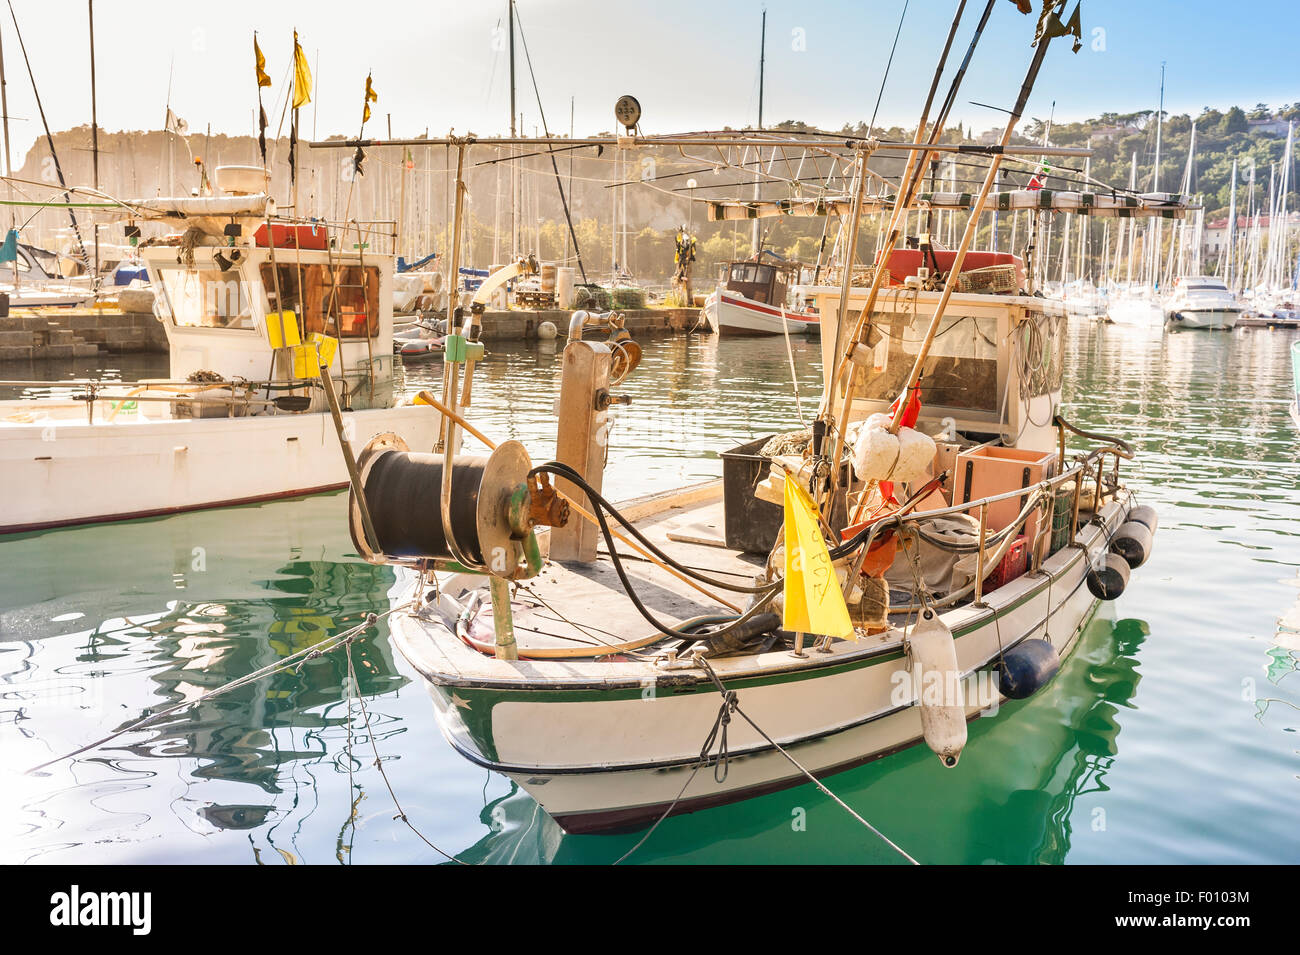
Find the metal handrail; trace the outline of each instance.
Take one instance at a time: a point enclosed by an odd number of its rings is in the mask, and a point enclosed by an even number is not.
[[[940,509],[914,512],[906,515],[881,518],[880,523],[884,526],[893,523],[900,524],[965,512],[978,507],[982,504],[991,504],[1010,499],[1023,497],[1027,493],[1026,488],[1022,487],[987,497],[977,499]],[[1111,447],[1095,449],[1087,454],[1076,457],[1074,465],[1060,474],[1036,483],[1035,488],[1054,489],[1084,473],[1093,462],[1105,454],[1120,453],[1120,449]]]
[[[1087,439],[1115,445],[1124,452],[1122,456],[1128,459],[1134,459],[1135,453],[1128,443],[1117,437],[1085,431],[1070,423],[1058,413],[1054,417],[1054,423],[1059,428],[1067,430],[1080,437]]]

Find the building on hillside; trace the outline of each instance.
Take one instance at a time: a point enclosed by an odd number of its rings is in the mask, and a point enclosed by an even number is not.
[[[1204,226],[1202,238],[1202,254],[1208,256],[1215,256],[1226,249],[1228,237],[1228,217],[1207,221]],[[1270,230],[1270,217],[1265,214],[1253,217],[1238,214],[1236,230],[1239,243],[1242,236],[1254,227],[1257,221],[1262,241],[1266,240]],[[1300,210],[1287,215],[1287,222],[1291,229],[1300,228]]]
[[[1278,137],[1287,136],[1289,125],[1288,121],[1272,117],[1255,119],[1248,119],[1248,126],[1251,131]]]

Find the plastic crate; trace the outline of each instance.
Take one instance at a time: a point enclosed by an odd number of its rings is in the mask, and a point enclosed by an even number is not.
[[[1026,573],[1029,550],[1027,538],[1023,534],[1018,536],[1009,547],[997,567],[987,578],[984,592],[987,593],[1002,587]]]
[[[1052,527],[1049,556],[1059,551],[1070,544],[1073,538],[1071,523],[1073,516],[1073,505],[1075,485],[1072,481],[1059,486],[1056,490],[1053,502]]]

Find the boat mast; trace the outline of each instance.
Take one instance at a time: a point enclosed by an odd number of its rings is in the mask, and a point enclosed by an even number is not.
[[[510,94],[510,138],[515,138],[517,134],[516,115],[516,75],[515,52],[514,0],[507,0],[508,10],[508,31]],[[511,235],[510,256],[512,262],[518,258],[517,221],[516,208],[518,200],[517,184],[519,173],[516,163],[510,162],[510,223]],[[510,153],[514,154],[514,146],[510,146]]]
[[[1136,237],[1136,219],[1130,217],[1128,231],[1129,235],[1128,252],[1126,263],[1126,285],[1131,287],[1133,280],[1133,272]],[[1130,181],[1129,188],[1131,192],[1136,192],[1137,159],[1137,151],[1132,154],[1131,160]]]
[[[99,161],[95,53],[93,10],[93,0],[88,0],[88,11],[92,120],[92,155],[93,185],[97,193],[100,185],[99,176]],[[94,258],[94,272],[91,286],[97,290],[100,284],[100,270],[99,223],[95,222],[93,226]]]
[[[1230,290],[1235,290],[1233,271],[1236,216],[1237,164],[1237,158],[1233,159],[1230,186],[1230,206],[1226,234],[1226,245],[1222,271],[1226,283]]]
[[[1159,102],[1157,114],[1157,124],[1152,186],[1153,193],[1159,191],[1163,109],[1166,64],[1162,60]],[[1154,239],[1150,253],[1150,276],[1149,285],[1157,287],[1162,231],[1160,220],[1156,220],[1154,226]]]
[[[758,111],[758,130],[763,130],[763,113],[765,74],[765,51],[766,9],[762,13],[760,43],[760,65]],[[760,198],[761,153],[756,146],[755,157],[755,167],[753,191],[753,197],[756,202]],[[756,255],[759,251],[759,222],[756,217],[752,222],[751,247]]]
[[[14,199],[12,178],[10,137],[9,128],[9,117],[7,105],[7,82],[5,78],[2,37],[2,32],[0,32],[0,116],[3,122],[5,172],[10,215],[9,230],[16,230],[16,207],[12,204]],[[16,293],[19,280],[17,255],[13,260],[14,288]]]

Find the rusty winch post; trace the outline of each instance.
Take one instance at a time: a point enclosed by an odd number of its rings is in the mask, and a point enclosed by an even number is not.
[[[577,340],[566,345],[563,356],[563,372],[559,405],[556,459],[576,470],[588,484],[598,491],[602,488],[608,430],[609,384],[613,353],[607,344]],[[581,521],[552,530],[551,555],[553,559],[593,563],[596,559],[599,529],[590,522]],[[557,484],[568,497],[585,503],[587,499],[582,489],[563,479],[557,479]]]
[[[607,451],[609,426],[608,409],[612,404],[628,404],[628,397],[610,394],[610,387],[619,382],[634,368],[641,352],[623,327],[621,315],[595,316],[576,311],[569,327],[569,340],[563,354],[563,371],[558,413],[557,460],[574,468],[593,489],[601,491]],[[566,526],[552,527],[551,554],[553,559],[593,563],[596,559],[600,530],[590,521],[578,521]],[[582,333],[585,325],[602,326],[610,332],[610,341],[603,343],[582,341]],[[562,479],[557,479],[557,486],[564,495],[594,509],[581,489]]]

